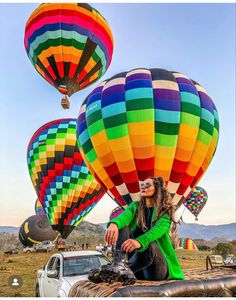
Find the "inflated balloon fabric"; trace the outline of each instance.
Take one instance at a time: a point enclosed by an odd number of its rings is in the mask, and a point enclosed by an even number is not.
[[[184,201],[183,200],[183,204],[197,219],[197,217],[205,205],[207,201],[208,197],[207,192],[202,187],[196,186],[190,193]]]
[[[43,208],[39,200],[37,199],[35,203],[35,214],[38,215],[45,215],[44,209]]]
[[[178,245],[177,243],[177,248],[182,248],[188,250],[198,250],[197,246],[196,245],[192,240],[193,239],[187,238],[179,238]]]
[[[110,215],[109,219],[111,220],[115,218],[121,214],[124,210],[123,208],[119,206],[119,207],[114,208],[111,212]]]
[[[54,241],[59,237],[59,233],[53,230],[48,221],[47,217],[44,215],[34,215],[25,220],[21,226],[19,230],[19,239],[24,246],[31,246],[35,244],[38,244],[42,242],[47,240]]]
[[[97,203],[104,193],[104,191],[91,174],[85,164],[78,149],[76,141],[76,119],[60,119],[46,124],[39,128],[32,137],[29,144],[27,154],[27,159],[30,176],[38,196],[38,198],[48,218],[51,225],[62,234],[62,237],[66,237],[72,231],[74,227],[78,225]]]
[[[180,73],[172,72],[162,69],[136,69],[128,72],[121,73],[101,83],[91,93],[82,104],[78,119],[77,133],[79,149],[91,172],[112,197],[117,199],[120,205],[124,206],[140,199],[140,191],[139,184],[149,176],[162,177],[173,197],[174,203],[180,205],[184,199],[203,176],[213,157],[217,146],[219,131],[219,123],[217,110],[213,102],[202,86]]]
[[[99,79],[105,73],[111,62],[113,50],[113,39],[111,31],[108,24],[102,15],[96,9],[85,3],[75,4],[77,3],[43,3],[32,14],[29,18],[26,24],[24,42],[27,55],[39,74],[62,93],[70,96],[74,93],[88,86]]]

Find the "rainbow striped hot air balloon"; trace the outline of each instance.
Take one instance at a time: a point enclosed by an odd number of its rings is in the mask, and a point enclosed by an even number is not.
[[[218,115],[215,105],[202,86],[180,73],[172,72],[162,69],[136,69],[128,72],[121,73],[99,84],[86,99],[82,105],[79,113],[77,131],[79,149],[90,171],[111,196],[117,199],[120,205],[124,206],[140,199],[140,193],[139,183],[150,176],[163,177],[176,205],[180,205],[182,201],[199,181],[207,169],[213,157],[217,146],[219,131],[219,124]]]
[[[96,9],[85,3],[43,3],[32,14],[27,21],[25,31],[24,43],[27,54],[31,62],[39,74],[63,94],[71,96],[74,93],[88,86],[99,79],[105,73],[111,62],[113,51],[113,40],[112,33],[107,22],[104,18]]]
[[[48,123],[39,128],[32,137],[28,146],[27,157],[28,166],[31,179],[39,200],[44,209],[52,228],[60,232],[63,238],[66,238],[70,233],[83,219],[97,203],[104,194],[104,191],[91,174],[85,164],[78,149],[76,141],[76,119],[60,119]]]
[[[124,210],[122,207],[119,206],[115,208],[111,211],[109,219],[111,220],[115,218],[121,214]]]
[[[37,199],[35,203],[35,214],[38,215],[45,215],[45,212],[39,200]]]
[[[183,204],[195,217],[196,222],[198,220],[198,216],[205,205],[207,201],[208,197],[207,192],[202,187],[196,186],[190,193],[183,202]]]
[[[188,250],[194,250],[198,251],[198,249],[196,245],[192,240],[193,239],[187,238],[179,238],[177,246],[177,248],[180,248]]]

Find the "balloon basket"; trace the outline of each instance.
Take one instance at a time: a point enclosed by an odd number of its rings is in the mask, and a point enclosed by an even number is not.
[[[63,108],[64,109],[69,109],[70,107],[70,103],[67,97],[65,97],[67,96],[63,97],[61,101],[61,105]]]
[[[195,218],[195,221],[198,221],[198,218]]]

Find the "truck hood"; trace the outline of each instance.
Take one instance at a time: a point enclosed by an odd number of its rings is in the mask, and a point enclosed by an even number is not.
[[[71,286],[72,286],[77,282],[79,281],[88,279],[88,274],[84,274],[86,275],[71,276],[68,276],[64,277],[64,280]]]

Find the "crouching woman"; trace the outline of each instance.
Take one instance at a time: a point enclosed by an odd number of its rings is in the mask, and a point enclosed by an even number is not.
[[[161,177],[155,178],[150,177],[146,179],[140,186],[140,195],[141,197],[139,202],[134,202],[127,207],[124,212],[114,219],[109,222],[105,238],[106,242],[111,245],[116,245],[116,260],[120,260],[124,259],[124,252],[128,253],[129,258],[128,263],[129,267],[134,273],[137,279],[144,280],[156,280],[175,279],[184,280],[184,275],[179,264],[177,256],[171,242],[169,232],[175,209],[172,203],[172,198],[167,190]]]

